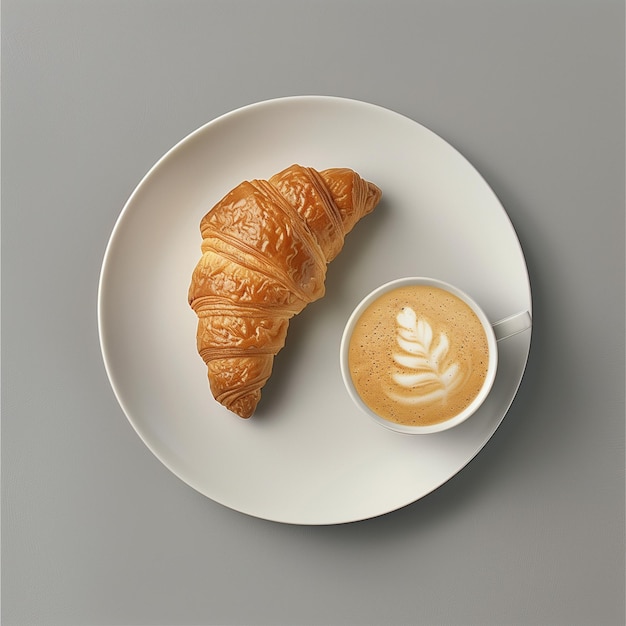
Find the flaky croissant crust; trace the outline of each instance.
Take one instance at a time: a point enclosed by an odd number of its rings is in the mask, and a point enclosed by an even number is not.
[[[246,419],[253,414],[260,399],[262,388],[271,374],[274,357],[284,345],[290,318],[301,311],[307,304],[323,296],[326,266],[342,249],[345,236],[363,216],[371,212],[381,198],[381,191],[377,186],[364,180],[351,169],[337,168],[320,171],[295,164],[266,180],[245,181],[230,191],[200,221],[202,255],[193,272],[189,292],[189,304],[198,316],[197,349],[207,366],[210,388],[215,398],[228,409]]]

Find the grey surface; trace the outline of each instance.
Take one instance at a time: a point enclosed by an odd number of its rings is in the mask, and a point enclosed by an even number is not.
[[[624,619],[624,3],[606,1],[397,1],[361,2],[219,1],[2,1],[2,625],[277,624],[620,625]],[[96,317],[96,285],[107,239],[124,202],[151,164],[188,132],[228,110],[266,98],[307,93],[337,95],[370,101],[406,114],[443,136],[474,163],[504,202],[527,256],[534,297],[534,336],[528,368],[516,401],[497,434],[468,467],[433,494],[395,513],[360,523],[327,527],[287,526],[251,518],[215,504],[181,483],[145,448],[128,423],[109,388],[99,350]]]

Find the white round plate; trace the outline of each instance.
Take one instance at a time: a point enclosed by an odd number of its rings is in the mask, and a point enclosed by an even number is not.
[[[378,426],[354,406],[342,383],[339,362],[340,338],[352,309],[370,290],[392,279],[412,275],[432,276],[457,285],[478,301],[493,321],[532,307],[526,263],[515,232],[499,200],[470,163],[438,135],[402,115],[369,103],[327,96],[304,96],[277,99],[246,106],[208,123],[177,144],[154,165],[129,198],[118,219],[105,252],[98,294],[98,323],[104,363],[117,399],[136,432],[162,463],[187,484],[218,503],[252,516],[285,523],[318,525],[351,522],[385,514],[420,499],[459,472],[489,440],[507,412],[523,376],[530,345],[530,330],[505,340],[499,346],[500,367],[492,392],[480,411],[463,425],[436,435],[406,436]],[[285,348],[279,353],[256,414],[249,420],[240,419],[218,405],[209,392],[205,366],[195,350],[196,316],[186,302],[191,273],[200,255],[199,220],[224,194],[243,180],[268,177],[293,163],[319,168],[350,167],[383,189],[383,201],[348,234],[343,251],[329,266],[325,298],[311,304],[291,322]]]

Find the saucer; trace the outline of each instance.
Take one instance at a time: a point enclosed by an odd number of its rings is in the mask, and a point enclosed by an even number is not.
[[[531,295],[526,263],[516,234],[501,203],[479,173],[458,151],[426,127],[393,111],[363,102],[324,96],[300,96],[260,102],[226,114],[194,131],[163,156],[136,187],[118,218],[105,253],[98,292],[98,322],[104,364],[119,405],[141,439],[157,458],[185,483],[218,503],[252,516],[284,523],[320,525],[357,521],[390,512],[424,497],[460,471],[486,444],[506,414],[521,381],[529,353],[531,331],[510,338],[501,349],[499,370],[490,396],[472,419],[450,431],[414,438],[388,431],[362,418],[343,386],[337,355],[343,329],[354,306],[376,286],[403,275],[434,275],[472,294],[491,319],[501,319],[512,312],[531,309]],[[294,162],[317,168],[350,167],[383,189],[383,201],[347,235],[344,249],[328,268],[325,298],[313,303],[291,321],[285,348],[279,353],[255,416],[244,421],[217,404],[208,389],[206,367],[196,352],[196,316],[186,302],[191,273],[200,256],[199,220],[221,197],[244,179],[269,177]]]

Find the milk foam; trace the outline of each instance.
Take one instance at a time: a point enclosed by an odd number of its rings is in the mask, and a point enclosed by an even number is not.
[[[366,406],[383,419],[405,425],[431,425],[448,420],[465,410],[483,387],[489,365],[489,348],[486,333],[479,318],[464,301],[447,291],[431,285],[407,285],[393,289],[379,296],[362,311],[352,330],[348,354],[349,375],[356,391]]]
[[[400,351],[393,352],[393,359],[399,367],[390,376],[398,388],[387,388],[385,392],[389,397],[403,404],[417,405],[443,399],[462,382],[459,364],[446,361],[450,347],[450,341],[445,332],[440,331],[436,338],[430,324],[424,318],[419,318],[411,307],[406,306],[396,315],[396,341]]]

